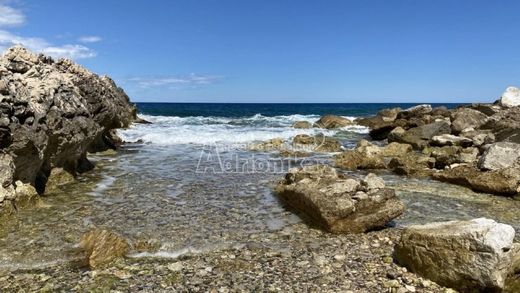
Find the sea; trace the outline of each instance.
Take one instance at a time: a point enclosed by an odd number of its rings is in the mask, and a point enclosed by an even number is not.
[[[42,203],[32,208],[21,209],[9,223],[0,227],[0,270],[28,269],[69,263],[77,254],[77,244],[83,233],[94,228],[102,228],[117,232],[142,249],[135,249],[130,256],[136,258],[177,258],[183,255],[233,248],[238,249],[256,237],[267,237],[271,231],[285,231],[290,235],[292,226],[303,223],[300,217],[285,208],[278,200],[273,190],[289,169],[307,164],[332,163],[332,153],[315,153],[305,158],[281,158],[275,150],[253,151],[249,146],[278,137],[288,142],[297,134],[317,135],[321,133],[339,140],[345,150],[353,148],[360,139],[369,139],[367,128],[355,125],[333,130],[315,128],[307,129],[293,129],[292,124],[297,121],[316,122],[323,114],[335,114],[351,119],[373,115],[383,108],[408,108],[416,104],[207,104],[185,103],[137,103],[138,115],[152,124],[135,124],[127,129],[118,130],[119,136],[126,142],[117,153],[113,152],[89,154],[89,159],[97,165],[94,171],[80,175],[76,183],[65,186],[42,199]],[[488,217],[520,227],[520,202],[489,195],[475,193],[465,188],[425,179],[411,179],[382,171],[378,173],[406,205],[406,212],[391,224],[396,227],[439,221]],[[344,172],[351,177],[364,177],[368,171]],[[458,104],[433,104],[453,108]],[[266,241],[265,245],[278,245]]]

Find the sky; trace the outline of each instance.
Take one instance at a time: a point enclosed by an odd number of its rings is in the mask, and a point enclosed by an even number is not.
[[[343,0],[313,1],[293,0],[156,0],[138,1],[0,0],[0,51],[14,44],[21,44],[32,50],[55,56],[70,58],[99,74],[108,74],[137,102],[264,102],[309,103],[469,102],[490,102],[498,99],[507,86],[520,86],[520,25],[518,19],[520,1],[512,0],[365,0],[351,1]]]

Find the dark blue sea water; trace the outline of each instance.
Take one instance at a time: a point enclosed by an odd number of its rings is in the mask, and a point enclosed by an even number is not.
[[[249,117],[258,114],[269,117],[299,114],[302,115],[317,115],[332,114],[344,116],[352,116],[356,117],[372,115],[385,108],[390,108],[399,107],[403,109],[418,105],[410,103],[402,103],[398,104],[392,103],[376,103],[364,104],[356,103],[334,104],[322,104],[318,103],[314,104],[278,104],[220,103],[137,103],[139,113],[147,115],[158,116],[169,116],[188,117],[192,116],[215,117],[228,117],[232,118],[243,117]],[[431,104],[435,107],[440,106],[445,106],[449,108],[453,108],[462,104]]]

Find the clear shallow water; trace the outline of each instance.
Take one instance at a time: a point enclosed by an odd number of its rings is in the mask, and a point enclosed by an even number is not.
[[[97,170],[79,178],[79,182],[66,187],[60,192],[44,197],[44,205],[24,210],[0,228],[0,271],[20,268],[43,267],[77,258],[75,247],[83,233],[94,227],[101,227],[116,231],[136,243],[133,257],[175,257],[185,253],[194,253],[239,246],[247,242],[258,234],[280,229],[299,221],[298,217],[282,208],[271,190],[289,167],[299,165],[301,161],[282,161],[269,153],[254,153],[247,151],[247,143],[278,137],[287,138],[300,133],[316,134],[318,130],[294,130],[289,126],[296,120],[316,121],[319,114],[297,114],[270,116],[256,115],[237,117],[199,116],[143,116],[155,123],[151,125],[137,125],[119,133],[128,141],[143,141],[136,144],[127,144],[118,155],[95,155],[90,158],[97,162]],[[520,203],[509,199],[473,193],[467,189],[427,180],[414,180],[383,173],[384,177],[390,186],[394,187],[407,206],[407,212],[395,222],[398,226],[455,219],[464,219],[484,216],[511,224],[520,229]],[[367,130],[359,127],[349,127],[335,131],[327,131],[326,134],[340,138],[345,148],[353,147],[358,139],[366,137]],[[307,159],[303,163],[329,160],[330,156],[321,154]]]

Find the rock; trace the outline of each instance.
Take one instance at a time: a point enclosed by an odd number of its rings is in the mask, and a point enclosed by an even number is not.
[[[424,225],[410,226],[403,231],[401,238],[395,246],[394,256],[398,263],[405,266],[411,271],[444,286],[455,288],[463,292],[479,292],[500,291],[504,286],[504,282],[507,276],[512,273],[513,261],[518,252],[518,246],[512,242],[516,233],[511,226],[497,223],[489,219],[480,218],[468,221],[457,221],[434,223]]]
[[[432,177],[437,180],[450,183],[468,187],[478,192],[482,192],[500,195],[517,195],[520,191],[519,185],[520,179],[520,168],[514,166],[512,167],[496,171],[484,172],[479,171],[476,167],[463,165],[461,165],[454,168],[451,168],[432,174]]]
[[[301,150],[308,152],[312,151],[317,152],[338,152],[342,150],[342,146],[340,142],[336,139],[319,134],[315,136],[311,136],[303,134],[293,137],[293,145],[296,149]]]
[[[35,188],[31,185],[20,181],[16,181],[15,184],[15,196],[17,207],[25,206],[39,198],[39,196]]]
[[[262,151],[266,152],[269,151],[278,150],[282,148],[284,143],[283,139],[279,138],[274,138],[263,142],[253,143],[248,146],[249,151]]]
[[[306,157],[310,156],[310,153],[305,151],[291,150],[283,149],[281,150],[280,150],[278,154],[281,157],[291,158],[289,157],[297,158]]]
[[[457,146],[468,147],[472,145],[473,144],[473,140],[469,139],[469,138],[457,136],[449,134],[445,134],[441,135],[432,137],[432,139],[430,143],[431,145],[440,146]]]
[[[363,150],[358,149],[354,150],[349,150],[335,156],[334,157],[335,162],[335,166],[340,168],[349,170],[364,169],[385,169],[386,165],[382,157],[378,155],[370,156],[364,156],[368,153],[363,153]]]
[[[400,175],[404,175],[412,177],[422,178],[431,176],[433,172],[432,168],[435,166],[435,159],[421,154],[413,153],[408,154],[408,155],[400,157],[396,157],[391,160],[388,165],[389,169],[393,170],[393,172]]]
[[[433,109],[431,105],[427,104],[421,104],[423,105],[418,105],[404,110],[400,112],[397,116],[397,119],[409,119],[413,117],[423,116],[423,115],[431,113]]]
[[[129,250],[129,244],[124,238],[112,232],[105,230],[96,229],[90,231],[83,235],[79,245],[86,253],[87,261],[91,269],[99,269],[109,265],[119,258],[124,257]]]
[[[344,117],[335,115],[323,115],[313,126],[315,127],[329,129],[333,129],[340,128],[351,125],[354,123],[352,121]]]
[[[459,134],[461,132],[465,129],[470,128],[476,129],[483,125],[487,122],[488,116],[481,112],[470,108],[460,108],[453,112],[452,117],[452,124],[451,126],[452,130],[455,134]]]
[[[385,188],[385,183],[383,179],[372,173],[370,173],[363,179],[362,183],[364,187],[365,186],[368,191],[376,189],[381,189]]]
[[[153,124],[153,123],[144,119],[140,117],[137,117],[134,122],[134,123],[139,124]]]
[[[370,128],[370,133],[371,138],[377,140],[381,140],[386,139],[391,130],[392,130],[397,126],[393,123],[396,119],[398,114],[402,110],[399,108],[393,108],[389,109],[384,109],[378,112],[376,116],[372,117],[360,118],[356,119],[355,122],[360,125],[365,126]]]
[[[382,149],[381,154],[384,157],[398,157],[403,156],[409,153],[413,150],[412,146],[408,144],[403,144],[395,142],[392,142],[386,146]]]
[[[316,144],[316,142],[315,137],[313,137],[309,135],[303,134],[298,134],[300,135],[296,135],[293,139],[293,144],[301,144],[305,145]]]
[[[481,157],[478,166],[482,170],[498,170],[513,166],[517,162],[519,161],[520,155],[520,144],[505,142],[501,142],[490,145]]]
[[[66,59],[55,60],[40,54],[34,54],[21,47],[14,47],[7,50],[0,59],[0,81],[2,88],[0,95],[0,147],[3,153],[9,154],[13,158],[14,174],[10,184],[19,181],[32,185],[41,193],[45,190],[46,179],[53,168],[61,168],[74,175],[81,170],[82,166],[86,166],[87,152],[100,151],[110,148],[107,138],[111,130],[129,126],[136,118],[136,107],[129,102],[129,97],[109,77],[101,77]]]
[[[324,165],[315,165],[291,169],[283,181],[277,185],[276,192],[281,200],[290,208],[302,214],[305,219],[329,232],[336,233],[359,233],[383,227],[390,221],[404,212],[404,205],[395,195],[393,190],[388,188],[374,189],[369,191],[366,198],[354,196],[364,188],[359,181],[338,175],[335,169]],[[379,181],[371,177],[372,182]]]
[[[310,122],[306,121],[296,121],[292,126],[293,128],[300,129],[308,129],[312,127],[312,124]]]
[[[428,145],[432,137],[451,133],[451,129],[449,123],[445,121],[441,121],[413,128],[403,133],[399,129],[399,134],[396,129],[389,136],[389,142],[395,142],[406,143],[412,145],[416,149],[422,149]]]
[[[492,116],[499,112],[501,110],[500,106],[488,104],[475,104],[471,106],[474,109],[483,113],[488,116]]]
[[[59,190],[61,186],[75,182],[75,179],[73,175],[66,171],[62,168],[55,168],[53,169],[52,169],[48,177],[45,192],[47,194],[55,192]]]
[[[500,100],[500,105],[504,107],[515,107],[520,106],[520,90],[516,87],[508,87],[502,95],[501,99]]]

